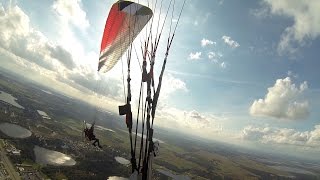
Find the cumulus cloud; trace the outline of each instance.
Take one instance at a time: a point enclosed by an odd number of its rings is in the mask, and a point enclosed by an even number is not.
[[[69,85],[84,92],[97,94],[108,97],[111,97],[117,100],[122,100],[123,92],[122,85],[121,81],[114,78],[101,76],[96,72],[93,70],[87,70],[84,68],[80,68],[76,71],[69,71],[65,73],[65,77],[61,77],[59,80],[62,82],[64,82]]]
[[[155,123],[159,126],[169,128],[173,128],[177,131],[186,133],[187,132],[194,135],[199,136],[204,138],[213,139],[217,138],[221,136],[223,132],[223,128],[220,121],[225,118],[216,116],[209,114],[201,113],[196,110],[185,111],[177,108],[167,106],[163,106],[157,110],[157,119],[158,119]]]
[[[63,65],[69,69],[73,69],[76,66],[74,61],[73,60],[72,55],[62,47],[57,45],[49,45],[49,43],[47,43],[46,46],[50,55],[55,59],[60,60],[60,61]]]
[[[82,9],[82,5],[81,0],[73,0],[67,1],[59,0],[55,0],[52,5],[51,8],[55,16],[55,22],[60,27],[56,29],[56,42],[65,49],[72,54],[73,59],[77,59],[77,64],[86,64],[92,66],[95,61],[88,61],[88,59],[93,58],[92,54],[99,54],[92,52],[87,52],[86,48],[89,47],[84,45],[86,43],[82,42],[77,36],[79,35],[73,30],[77,29],[81,31],[81,32],[85,34],[87,33],[87,29],[90,25],[88,20],[86,16],[86,12]],[[89,36],[96,38],[94,33]],[[98,56],[96,55],[95,60]],[[85,41],[90,41],[89,39]]]
[[[189,59],[193,60],[197,60],[201,59],[201,56],[202,52],[198,52],[192,53],[192,51],[189,55]]]
[[[52,6],[52,7],[63,20],[67,22],[82,28],[84,29],[88,27],[89,27],[89,22],[86,17],[86,13],[81,7],[81,0],[67,0],[69,1],[61,0],[56,0]]]
[[[187,125],[193,128],[194,129],[200,129],[205,128],[209,126],[211,122],[209,118],[205,117],[205,116],[200,114],[198,111],[194,110],[193,110],[189,112],[184,112],[184,117],[186,125]]]
[[[29,17],[17,6],[6,9],[0,6],[0,21],[2,22],[0,25],[1,32],[0,33],[0,45],[1,47],[10,51],[21,57],[34,62],[41,66],[50,70],[55,70],[62,66],[62,65],[70,69],[74,68],[75,64],[72,58],[71,54],[62,47],[49,42],[47,38],[40,32],[36,30],[31,27]]]
[[[227,63],[223,61],[221,63],[220,61],[223,55],[219,52],[217,53],[212,51],[207,54],[209,59],[210,60],[216,64],[218,64],[220,68],[225,69],[227,67]]]
[[[115,113],[118,111],[114,104],[119,104],[119,101],[112,97],[112,98],[95,93],[91,90],[80,85],[75,81],[65,78],[65,76],[68,77],[71,71],[67,71],[63,73],[47,70],[49,69],[44,68],[33,62],[17,56],[11,52],[0,47],[0,52],[2,60],[0,62],[0,69],[5,72],[17,75],[27,80],[31,80],[47,87],[54,91],[76,99],[83,100],[85,99],[86,102],[96,106],[110,110]]]
[[[201,46],[204,47],[205,47],[209,45],[216,45],[216,42],[214,42],[208,39],[203,38],[201,41]]]
[[[241,135],[242,139],[253,141],[257,141],[262,143],[271,144],[282,144],[286,145],[286,144],[299,146],[310,147],[314,147],[319,148],[320,146],[320,125],[316,125],[313,130],[301,132],[294,129],[282,128],[276,128],[268,126],[268,125],[263,127],[255,126],[249,125],[251,126],[246,126],[242,131]]]
[[[234,40],[230,39],[232,38],[228,36],[223,35],[225,36],[222,36],[222,39],[226,45],[227,44],[229,47],[233,48],[236,48],[240,46],[240,44]]]
[[[14,73],[22,75],[24,77],[60,91],[61,92],[72,96],[76,96],[81,99],[84,96],[95,96],[94,99],[98,96],[104,96],[100,98],[102,99],[110,97],[117,100],[120,95],[120,82],[113,79],[101,76],[93,69],[87,66],[76,65],[70,53],[61,46],[55,44],[49,40],[40,32],[33,28],[28,17],[21,8],[17,6],[6,8],[0,5],[0,29],[1,27],[0,38],[1,59],[2,66],[7,71],[14,69]]]
[[[284,1],[270,0],[264,0],[265,4],[268,6],[270,14],[283,16],[293,19],[293,24],[285,29],[282,34],[278,46],[278,52],[281,53],[287,52],[292,53],[296,51],[295,44],[296,42],[300,46],[304,44],[306,40],[313,40],[319,37],[320,33],[320,15],[319,11],[320,7],[320,3],[318,0],[300,1],[282,0]]]
[[[214,63],[218,63],[220,59],[221,59],[223,55],[222,54],[218,52],[218,53],[212,51],[208,53],[208,58],[214,62]]]
[[[251,126],[246,126],[242,131],[241,137],[244,139],[248,140],[257,141],[258,141],[264,137],[264,135],[270,133],[271,130],[270,127],[257,127],[253,126],[249,125]]]
[[[186,83],[180,79],[179,79],[175,77],[171,74],[169,73],[164,76],[162,84],[161,98],[167,98],[172,94],[175,92],[180,90],[181,91],[188,92],[188,89]]]
[[[297,119],[304,119],[308,117],[309,113],[309,108],[308,101],[301,99],[301,96],[308,87],[307,82],[303,82],[299,87],[292,83],[290,77],[285,77],[287,78],[277,80],[273,87],[268,88],[268,92],[264,99],[259,99],[254,101],[250,108],[250,114],[254,116],[266,116],[275,118],[296,120]]]

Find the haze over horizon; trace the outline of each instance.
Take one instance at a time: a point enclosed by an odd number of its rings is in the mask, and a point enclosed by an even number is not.
[[[176,129],[194,136],[226,142],[271,152],[287,153],[291,155],[315,159],[320,157],[320,111],[316,111],[320,104],[319,64],[317,56],[320,45],[320,24],[319,1],[262,0],[254,2],[226,1],[221,0],[213,1],[205,0],[200,2],[187,1],[169,56],[157,111],[155,124],[165,128]],[[94,3],[79,0],[31,1],[10,1],[0,0],[0,36],[1,70],[17,74],[54,90],[116,113],[118,106],[124,103],[122,80],[121,61],[108,73],[98,73],[97,68],[102,32],[112,2],[99,0]],[[133,107],[137,106],[141,73],[136,56],[132,58],[132,77]],[[166,40],[164,37],[160,46],[160,52],[156,64],[156,76],[159,75]],[[177,10],[182,5],[182,1],[176,1]],[[164,14],[159,15],[159,10],[154,16],[163,18]],[[173,22],[175,22],[179,12],[175,12]],[[166,23],[166,29],[171,24]],[[147,4],[147,0],[140,3]]]

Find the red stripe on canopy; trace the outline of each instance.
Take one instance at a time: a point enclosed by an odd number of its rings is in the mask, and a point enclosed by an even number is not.
[[[107,47],[111,45],[111,44],[121,31],[120,30],[125,18],[126,14],[126,13],[119,11],[119,4],[117,3],[115,3],[112,7],[109,13],[105,27],[101,44],[101,47],[100,52],[101,52]]]

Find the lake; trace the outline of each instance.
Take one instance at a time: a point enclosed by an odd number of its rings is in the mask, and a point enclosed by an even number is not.
[[[108,180],[128,180],[128,178],[125,178],[116,176],[112,176],[107,179]]]
[[[130,163],[130,161],[122,157],[117,156],[116,158],[115,156],[115,160],[119,163],[123,165],[129,165]]]
[[[153,138],[153,141],[158,141],[160,143],[165,143],[165,142],[159,139],[155,138]],[[137,136],[141,138],[142,136],[142,134],[141,133],[137,133]],[[146,137],[145,133],[143,136],[144,140]]]
[[[281,171],[285,171],[291,173],[303,174],[310,175],[315,175],[315,174],[309,171],[305,170],[301,168],[290,167],[286,166],[268,166],[270,167]]]
[[[172,178],[174,180],[191,180],[191,178],[187,176],[183,175],[176,175],[169,171],[162,169],[159,169],[155,170],[162,174]]]
[[[48,94],[52,95],[53,93],[49,91],[44,90],[40,90]]]
[[[43,117],[41,118],[47,119],[51,119],[46,112],[39,110],[37,110],[38,114],[41,116]]]
[[[102,126],[98,126],[100,125],[96,126],[96,129],[99,130],[103,130],[112,132],[116,132],[114,130],[107,128],[106,128]]]
[[[60,152],[51,150],[37,146],[34,147],[34,151],[36,158],[36,162],[40,164],[47,165],[47,164],[51,165],[60,166],[72,166],[76,164],[76,161],[74,160],[69,156]]]
[[[15,124],[7,123],[2,123],[1,122],[0,127],[1,132],[2,132],[8,136],[15,138],[26,138],[31,136],[32,134],[32,132],[25,128]]]
[[[12,96],[12,95],[2,91],[0,91],[0,100],[1,100],[14,106],[18,108],[24,109],[24,107],[19,104],[15,101],[18,99]]]
[[[95,127],[94,125],[95,129],[103,131],[106,130],[104,131],[115,132],[114,130],[107,128],[104,127],[99,125],[95,125]],[[89,128],[90,128],[92,124],[86,122],[86,126]]]

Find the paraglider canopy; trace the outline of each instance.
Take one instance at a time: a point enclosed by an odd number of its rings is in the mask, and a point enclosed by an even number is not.
[[[158,154],[159,147],[159,143],[153,141],[153,137],[154,131],[153,127],[157,105],[160,93],[161,85],[169,52],[186,0],[184,0],[177,20],[174,25],[173,19],[174,15],[175,0],[170,0],[163,20],[160,18],[163,0],[160,3],[160,13],[157,22],[153,17],[153,12],[149,7],[130,1],[120,0],[113,4],[109,13],[106,23],[102,39],[99,60],[98,71],[102,72],[106,72],[113,68],[126,51],[127,53],[127,86],[124,82],[124,72],[122,63],[122,77],[124,90],[125,104],[119,107],[119,115],[125,115],[126,122],[128,130],[130,142],[131,160],[131,165],[133,177],[141,173],[143,180],[152,179],[152,158]],[[131,103],[131,76],[130,74],[132,49],[136,50],[134,46],[133,41],[146,25],[152,17],[151,22],[146,31],[146,36],[144,40],[140,40],[141,54],[143,62],[141,67],[137,51],[136,54],[139,62],[141,73],[141,79],[137,115],[135,125],[133,128],[133,121]],[[154,82],[154,67],[157,50],[162,34],[167,18],[171,13],[170,25],[168,29],[167,46],[165,52],[157,87]],[[140,116],[142,121],[141,130],[142,137],[140,141],[140,145],[137,139],[138,135],[139,120]],[[151,7],[157,8],[157,0]],[[153,27],[156,27],[156,33],[153,32]],[[149,62],[149,72],[147,68]],[[146,91],[146,96],[144,96],[144,91]],[[136,155],[139,157],[137,162]],[[137,146],[141,146],[138,150]],[[144,87],[146,84],[146,90]],[[135,133],[133,130],[135,127]],[[135,135],[133,138],[133,132]]]
[[[134,40],[135,38],[152,17],[153,13],[150,8],[134,2],[128,1],[121,1],[121,0],[113,4],[108,16],[105,27],[102,39],[99,60],[98,71],[102,72],[106,72],[113,68],[113,67],[118,61]]]

